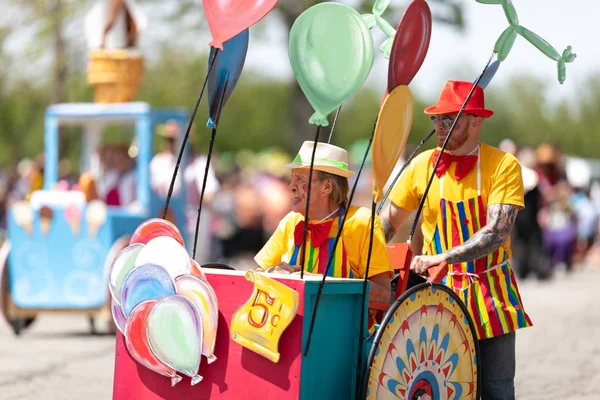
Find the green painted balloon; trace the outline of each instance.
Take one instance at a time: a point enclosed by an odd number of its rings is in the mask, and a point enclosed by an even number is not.
[[[202,336],[202,325],[195,305],[188,299],[179,295],[174,295],[159,301],[148,316],[147,329],[148,340],[152,350],[163,363],[176,370],[189,376],[194,380],[197,375],[200,363]]]
[[[289,56],[293,71],[301,88],[315,112],[309,120],[311,124],[328,126],[327,116],[356,93],[364,83],[372,67],[374,59],[373,41],[369,29],[358,12],[347,6],[337,3],[320,3],[308,9],[297,18],[290,32],[289,47]]]
[[[511,0],[505,0],[502,4],[506,17],[510,24],[510,25],[515,26],[515,27],[519,25],[519,22],[515,7],[514,6]]]
[[[517,35],[517,31],[515,27],[509,25],[501,35],[495,44],[494,48],[498,55],[497,57],[499,61],[504,61],[508,55],[516,39]]]
[[[561,57],[559,53],[545,40],[538,35],[524,27],[520,26],[517,29],[518,33],[546,55],[547,56],[555,61],[559,61]]]
[[[372,10],[374,15],[380,16],[383,14],[391,2],[393,0],[376,0],[373,6]]]

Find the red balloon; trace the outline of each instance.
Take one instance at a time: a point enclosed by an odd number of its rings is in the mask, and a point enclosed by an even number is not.
[[[425,0],[414,0],[408,6],[398,26],[394,39],[390,56],[390,60],[388,74],[388,92],[390,92],[399,85],[408,85],[412,80],[420,68],[426,56],[430,42],[432,21],[430,8]]]
[[[147,335],[147,322],[148,316],[154,307],[158,302],[156,299],[143,302],[136,306],[128,318],[125,330],[126,347],[133,358],[143,365],[155,372],[171,378],[173,386],[182,379],[173,369],[163,363],[155,356],[150,347]]]
[[[208,44],[211,46],[223,50],[223,43],[255,24],[271,11],[276,4],[278,0],[203,0],[204,13],[207,20],[213,41]]]
[[[183,238],[177,227],[171,222],[159,218],[155,218],[143,222],[135,231],[130,240],[130,245],[135,243],[146,244],[153,239],[160,236],[168,236],[178,241],[181,245],[185,247]]]

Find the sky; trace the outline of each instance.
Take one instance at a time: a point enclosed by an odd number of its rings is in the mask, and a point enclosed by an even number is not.
[[[542,80],[547,86],[547,97],[558,100],[575,97],[585,85],[586,80],[592,73],[600,74],[598,41],[600,37],[600,0],[513,0],[521,25],[536,33],[547,41],[561,54],[568,44],[573,46],[573,52],[577,54],[576,60],[567,66],[567,78],[564,86],[558,83],[556,62],[548,58],[522,37],[518,37],[508,58],[501,64],[500,69],[489,88],[505,84],[519,74],[531,74]],[[446,80],[455,79],[474,80],[484,67],[500,34],[508,25],[501,6],[481,4],[473,0],[464,0],[466,27],[462,32],[438,22],[433,23],[431,42],[427,56],[420,70],[410,85],[412,91],[427,99],[434,100]],[[294,79],[288,56],[287,31],[274,11],[251,29],[251,38],[245,68],[269,79]],[[143,0],[137,0],[146,12],[150,22],[141,40],[143,53],[150,58],[156,53],[155,48],[157,42],[174,41],[193,45],[199,52],[208,51],[209,32],[201,12],[202,2],[198,0],[198,12],[192,11],[189,19],[198,21],[196,28],[184,35],[176,34],[153,21],[163,10],[176,4],[179,0],[166,0],[161,3],[145,4]],[[375,62],[366,85],[383,91],[386,85],[388,61],[376,50]],[[27,42],[26,34],[21,37],[15,37],[5,46],[5,50],[16,52],[22,51]],[[376,26],[373,30],[375,49],[386,39]],[[70,33],[83,32],[83,23],[76,23],[68,28]],[[85,45],[80,36],[78,44],[81,57],[85,57]],[[408,4],[408,0],[392,0],[392,5],[402,6]],[[384,16],[392,26],[398,25],[387,12]],[[358,0],[341,0],[348,5]],[[6,4],[6,0],[0,0],[0,4]],[[94,0],[86,0],[90,6]],[[432,9],[437,5],[431,2]]]
[[[567,78],[565,84],[560,85],[557,78],[557,63],[546,56],[522,37],[518,37],[510,54],[502,64],[491,86],[504,84],[517,75],[525,73],[534,75],[548,85],[549,95],[555,99],[572,98],[592,73],[600,73],[599,41],[600,37],[600,2],[595,0],[513,0],[521,25],[536,33],[547,41],[560,53],[570,44],[577,55],[576,61],[567,65]],[[436,99],[445,80],[456,79],[474,80],[488,61],[496,41],[508,24],[501,6],[481,4],[473,0],[465,0],[465,13],[466,29],[462,32],[439,23],[433,23],[431,41],[426,59],[410,86],[412,90],[428,98]],[[282,27],[271,29],[271,37],[263,46],[251,40],[246,67],[262,72],[267,76],[292,77],[292,72],[287,53],[286,37]],[[367,83],[383,90],[386,84],[388,62],[377,52],[376,60]],[[376,47],[383,41],[384,36],[374,34]],[[393,0],[393,4],[409,4],[405,1]],[[398,23],[388,20],[393,26]]]

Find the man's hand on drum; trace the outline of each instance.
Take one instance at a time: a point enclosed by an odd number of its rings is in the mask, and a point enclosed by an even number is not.
[[[426,275],[428,268],[436,266],[446,261],[445,258],[445,254],[440,254],[438,255],[423,255],[414,257],[411,263],[410,270],[418,274],[422,275]]]
[[[266,269],[265,272],[270,273],[292,274],[292,273],[301,271],[300,270],[300,266],[292,266],[285,262],[281,262],[281,263],[275,266]]]

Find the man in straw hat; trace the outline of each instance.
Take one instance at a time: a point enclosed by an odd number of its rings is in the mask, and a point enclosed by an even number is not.
[[[515,156],[479,142],[479,133],[484,119],[491,117],[493,112],[485,108],[483,88],[477,86],[454,130],[440,161],[424,205],[422,229],[424,240],[422,256],[413,257],[411,271],[423,275],[428,268],[444,262],[449,263],[449,272],[444,282],[463,299],[473,320],[480,347],[479,365],[482,372],[482,399],[514,399],[515,351],[515,330],[533,325],[523,308],[516,282],[508,261],[511,257],[510,234],[517,214],[524,205],[524,193],[521,168]],[[438,149],[422,152],[407,168],[390,194],[391,202],[382,213],[382,220],[387,238],[391,238],[395,231],[418,206],[450,128],[473,86],[470,82],[450,81],[445,84],[437,104],[424,110],[430,116],[436,131]]]
[[[336,252],[329,268],[328,276],[344,278],[365,278],[370,236],[371,211],[363,207],[350,207],[337,247],[333,249],[334,242],[348,205],[349,179],[354,173],[348,169],[348,154],[344,149],[325,143],[317,143],[314,162],[309,207],[310,216],[305,257],[305,272],[316,274],[324,274],[331,251]],[[282,220],[274,233],[255,258],[260,268],[269,272],[292,273],[300,271],[301,265],[300,248],[303,242],[304,224],[310,164],[314,143],[306,141],[292,163],[285,166],[291,169],[291,182],[289,186],[292,197],[292,211]],[[389,303],[391,294],[391,279],[393,272],[388,256],[382,227],[378,218],[375,219],[374,237],[369,270],[370,290],[370,300],[381,303]]]

